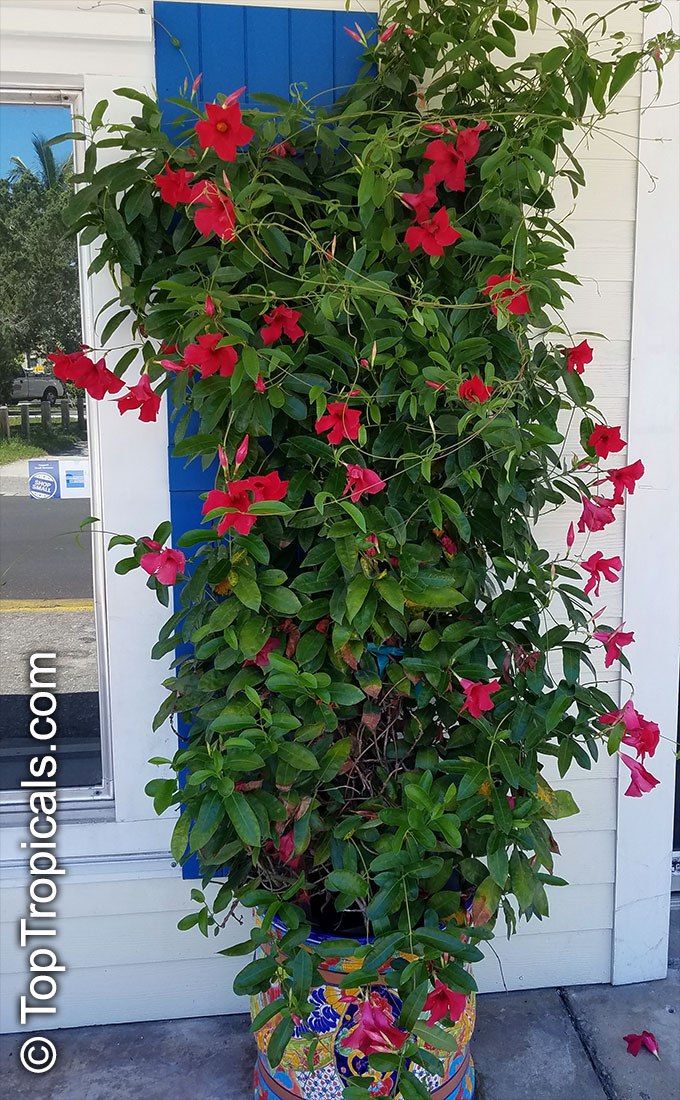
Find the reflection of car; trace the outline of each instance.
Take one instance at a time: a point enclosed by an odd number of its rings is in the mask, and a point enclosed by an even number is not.
[[[51,374],[46,372],[37,372],[24,367],[21,374],[13,381],[10,398],[11,402],[29,401],[47,401],[53,405],[58,398],[65,396],[66,390],[63,384]]]

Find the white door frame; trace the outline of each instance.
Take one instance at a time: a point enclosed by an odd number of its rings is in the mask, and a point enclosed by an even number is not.
[[[662,741],[648,767],[661,783],[640,800],[624,796],[629,777],[623,765],[619,777],[612,981],[616,985],[665,977],[667,969],[675,765],[675,742],[678,713],[678,657],[680,641],[680,497],[679,493],[680,421],[680,237],[678,197],[680,193],[680,73],[676,57],[666,71],[662,94],[656,101],[656,74],[648,73],[643,79],[638,188],[628,437],[629,462],[642,457],[646,473],[626,507],[624,575],[624,618],[628,629],[635,632],[636,644],[631,654],[636,707],[661,727]],[[680,28],[678,0],[672,0],[657,12],[645,15],[645,40],[667,28],[669,12],[673,14],[676,34]]]

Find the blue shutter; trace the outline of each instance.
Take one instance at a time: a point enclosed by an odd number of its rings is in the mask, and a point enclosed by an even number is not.
[[[327,103],[355,80],[360,69],[358,44],[343,30],[356,22],[367,31],[375,25],[376,17],[370,14],[302,9],[168,2],[157,0],[154,6],[156,83],[168,131],[180,109],[164,101],[179,94],[186,79],[190,85],[200,72],[203,76],[198,95],[202,102],[214,100],[218,93],[229,93],[245,85],[246,100],[256,101],[258,91],[288,97],[291,83],[306,83],[305,97],[319,96],[319,103]],[[185,460],[169,457],[171,516],[175,541],[183,532],[200,526],[202,501],[198,495],[214,486],[217,462],[204,472],[197,460],[186,467]],[[197,861],[194,857],[182,868],[184,878],[200,878]],[[180,726],[180,735],[187,731]]]

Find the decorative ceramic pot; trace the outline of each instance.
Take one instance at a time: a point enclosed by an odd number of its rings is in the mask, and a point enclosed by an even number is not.
[[[341,1100],[344,1086],[354,1078],[373,1074],[375,1081],[367,1095],[374,1097],[389,1096],[394,1085],[394,1075],[369,1071],[368,1060],[361,1051],[352,1050],[351,1040],[360,1003],[355,990],[340,988],[340,982],[345,975],[361,967],[361,961],[355,957],[326,959],[321,973],[325,983],[312,989],[309,996],[312,1012],[304,1023],[296,1027],[281,1065],[274,1070],[267,1061],[268,1042],[281,1017],[276,1015],[256,1035],[258,1054],[255,1072],[254,1100]],[[457,1053],[445,1052],[426,1045],[444,1064],[444,1075],[440,1077],[413,1065],[412,1070],[423,1082],[436,1100],[472,1100],[474,1089],[474,1069],[469,1047],[475,1020],[475,995],[468,996],[464,1012],[454,1026],[446,1029],[455,1040]],[[401,1001],[395,991],[384,985],[375,985],[368,994],[395,1024],[401,1010]],[[251,999],[252,1018],[281,995],[281,989],[276,985]],[[310,946],[333,937],[313,932],[308,941]],[[284,934],[285,928],[274,923],[274,929],[279,936]]]

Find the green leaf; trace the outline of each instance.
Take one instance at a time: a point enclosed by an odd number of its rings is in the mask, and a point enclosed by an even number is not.
[[[305,747],[295,742],[282,741],[278,743],[277,749],[279,757],[293,768],[305,771],[313,771],[319,769],[319,763],[313,752]]]
[[[287,1046],[293,1034],[295,1026],[293,1019],[288,1016],[282,1019],[274,1031],[269,1041],[267,1048],[267,1060],[272,1068],[278,1067],[281,1062]]]
[[[170,846],[171,855],[176,862],[180,862],[185,852],[187,847],[191,823],[191,815],[186,809],[182,809],[174,827],[171,839]]]
[[[334,870],[325,878],[325,885],[331,890],[349,895],[354,899],[360,897],[365,897],[368,891],[368,884],[362,876],[355,872],[347,870]]]
[[[371,581],[362,574],[358,574],[350,583],[347,590],[346,601],[346,606],[347,618],[351,621],[354,619],[363,605],[366,598],[371,587]]]
[[[224,806],[239,837],[245,844],[251,847],[258,847],[261,842],[260,826],[257,818],[245,796],[240,791],[236,791],[224,799]]]
[[[217,792],[211,791],[203,797],[197,817],[191,833],[191,846],[193,851],[200,849],[212,836],[224,818],[224,808],[222,800]]]
[[[613,99],[618,93],[631,79],[636,72],[641,60],[641,56],[638,50],[623,55],[616,65],[614,69],[609,87],[609,100]]]
[[[278,968],[277,959],[270,956],[265,956],[254,960],[245,966],[236,976],[233,983],[233,990],[237,996],[262,992],[268,989],[272,979]]]
[[[402,612],[404,608],[405,598],[401,589],[397,581],[393,576],[388,574],[387,576],[380,578],[376,581],[376,586],[381,597],[392,607],[397,611]]]

